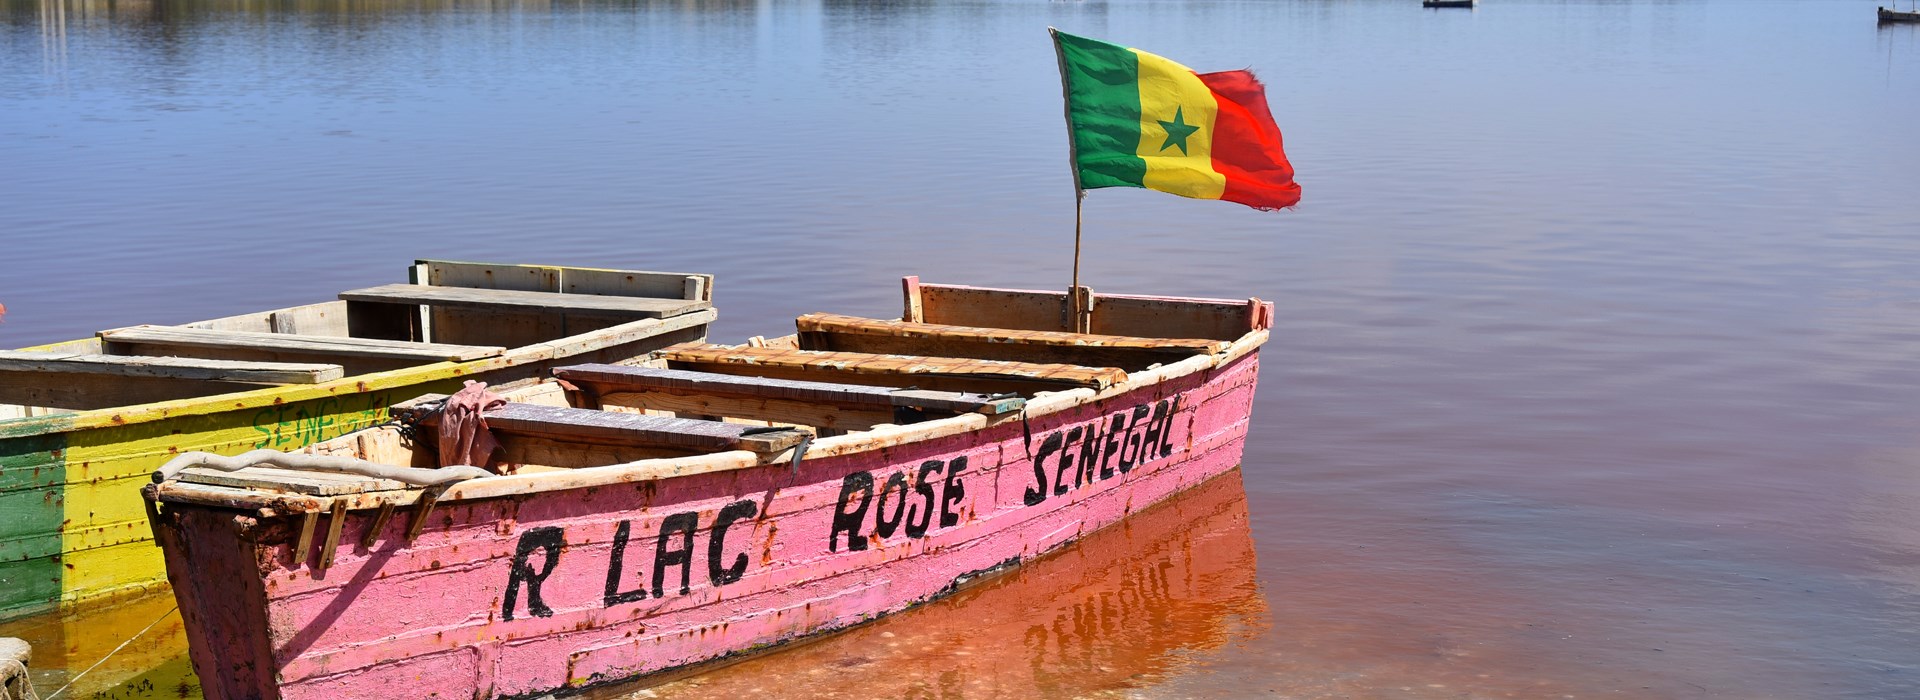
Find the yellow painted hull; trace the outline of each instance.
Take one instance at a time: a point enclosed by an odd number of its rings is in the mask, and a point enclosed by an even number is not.
[[[161,554],[154,544],[139,491],[156,468],[181,451],[235,454],[258,448],[294,449],[388,421],[388,406],[428,393],[453,393],[467,379],[478,378],[497,383],[542,374],[556,364],[620,361],[675,343],[702,338],[714,312],[703,311],[664,321],[661,334],[603,347],[585,347],[545,344],[522,347],[495,358],[465,362],[445,362],[355,376],[314,385],[288,386],[126,407],[0,420],[0,620],[47,612],[60,607],[162,587],[166,580]]]

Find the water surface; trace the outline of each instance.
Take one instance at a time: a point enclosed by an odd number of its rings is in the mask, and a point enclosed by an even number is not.
[[[1194,515],[1194,526],[1112,536],[919,614],[642,693],[666,696],[872,697],[1553,697],[1920,698],[1920,88],[1920,27],[1875,25],[1869,1],[1487,1],[1475,11],[1422,11],[1413,0],[1158,2],[486,2],[0,1],[0,346],[21,347],[138,323],[173,323],[327,299],[340,290],[396,281],[418,256],[715,272],[721,341],[786,332],[799,312],[897,313],[897,279],[1050,288],[1067,285],[1074,212],[1049,26],[1159,52],[1203,71],[1253,66],[1262,76],[1305,192],[1298,209],[1274,214],[1140,191],[1098,190],[1087,198],[1084,278],[1099,291],[1265,298],[1279,307],[1243,471],[1245,524]],[[1230,588],[1135,600],[1043,642],[1011,637],[1026,610],[1047,636],[1081,596],[1128,584],[1128,564],[1100,563],[1110,547],[1141,547],[1169,572]],[[125,615],[135,631],[166,608]],[[89,665],[92,645],[53,664]]]

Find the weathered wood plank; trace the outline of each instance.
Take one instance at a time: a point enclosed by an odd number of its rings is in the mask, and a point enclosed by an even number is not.
[[[232,472],[193,467],[182,472],[178,480],[183,482],[242,488],[251,488],[318,496],[330,496],[410,488],[401,482],[348,474],[300,471],[266,467],[250,467]]]
[[[1201,338],[1232,341],[1256,329],[1257,315],[1250,313],[1249,300],[1228,300],[1105,294],[1096,296],[1097,304],[1093,313],[1091,331],[1098,334],[1133,335],[1174,338]]]
[[[960,392],[914,391],[862,385],[780,379],[658,368],[594,364],[556,368],[553,375],[571,382],[592,384],[601,390],[659,390],[690,394],[799,400],[835,406],[858,407],[902,407],[955,413],[974,412],[993,414],[1017,411],[1025,401],[1016,397],[998,397]]]
[[[1067,295],[1062,292],[990,289],[918,282],[916,286],[921,306],[921,320],[928,323],[981,327],[1069,332],[1074,331]]]
[[[424,280],[416,276],[416,282],[432,286],[552,292],[560,292],[560,268],[551,266],[481,263],[434,260],[416,260],[416,267],[425,266]]]
[[[282,354],[385,358],[423,361],[468,361],[502,354],[506,349],[498,346],[453,345],[358,338],[329,337],[234,331],[221,331],[162,326],[144,325],[100,332],[99,336],[109,344],[135,346],[161,346],[256,350]]]
[[[567,441],[601,442],[640,447],[665,447],[689,450],[748,450],[764,453],[781,451],[797,445],[807,434],[799,429],[760,433],[750,426],[721,422],[516,403],[510,404],[484,414],[489,428],[497,433],[525,435]],[[423,421],[430,425],[438,425],[436,414]]]
[[[994,393],[1076,386],[1103,388],[1125,379],[1126,371],[1117,368],[959,358],[719,346],[703,344],[682,344],[663,349],[659,354],[674,368],[795,379],[889,386],[912,385],[916,388]]]
[[[633,391],[610,390],[596,395],[602,410],[627,409],[668,412],[682,417],[711,416],[807,426],[828,430],[864,430],[876,425],[900,422],[892,408],[858,408],[804,400],[728,395],[671,393],[657,390]]]
[[[575,268],[564,268],[561,272],[562,291],[571,294],[585,294],[627,297],[647,297],[696,301],[711,301],[710,293],[713,277],[709,275],[669,272],[648,272]]]
[[[1155,338],[931,324],[818,313],[797,318],[801,349],[892,354],[912,354],[1117,367],[1133,371],[1223,349],[1228,342],[1208,339]]]
[[[189,327],[213,330],[288,333],[296,332],[305,335],[348,336],[344,303],[338,300],[212,319],[182,325]]]
[[[1259,315],[1249,313],[1249,300],[1234,300],[1136,295],[1094,294],[1090,332],[1096,334],[1164,338],[1200,338],[1231,341],[1256,328]],[[922,300],[923,320],[929,323],[1024,330],[1073,331],[1069,295],[1065,292],[993,289],[923,283],[917,285]]]
[[[77,373],[60,374],[55,381],[45,372],[0,370],[0,403],[15,404],[71,410],[89,410],[127,407],[141,404],[260,389],[278,385],[206,380]]]
[[[611,296],[592,294],[565,294],[546,292],[439,287],[405,284],[392,284],[344,292],[338,296],[345,301],[396,304],[416,304],[440,307],[469,308],[520,312],[589,313],[647,318],[661,318],[675,316],[710,306],[708,301],[643,297]]]
[[[907,276],[902,278],[903,298],[903,312],[901,320],[914,323],[925,322],[919,280],[918,276]]]
[[[338,364],[317,364],[227,361],[192,358],[24,352],[0,350],[0,371],[94,374],[279,384],[311,384],[338,379],[344,376],[344,369]]]

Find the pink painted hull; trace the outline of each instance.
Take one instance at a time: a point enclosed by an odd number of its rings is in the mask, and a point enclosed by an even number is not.
[[[1257,375],[1257,353],[1232,363],[1032,420],[1030,443],[1020,422],[868,452],[804,461],[795,474],[784,465],[692,475],[665,480],[441,505],[416,543],[405,545],[406,518],[394,518],[369,551],[357,545],[372,514],[357,514],[347,523],[338,558],[322,575],[294,561],[290,523],[260,522],[212,508],[169,506],[175,524],[164,533],[169,573],[187,618],[193,661],[209,698],[478,698],[522,696],[631,678],[852,625],[944,595],[977,573],[1036,557],[1238,465],[1242,454]]]

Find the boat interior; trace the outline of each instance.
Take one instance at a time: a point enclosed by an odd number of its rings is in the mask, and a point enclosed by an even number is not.
[[[141,325],[100,331],[95,337],[20,350],[0,350],[0,419],[109,408],[290,385],[316,385],[358,375],[444,362],[472,362],[502,357],[541,343],[577,347],[616,342],[630,324],[710,309],[713,279],[710,275],[422,260],[409,267],[409,282],[343,291],[336,300],[173,326]]]
[[[969,414],[982,414],[992,421],[1019,419],[1028,400],[1053,392],[1084,388],[1102,390],[1138,372],[1224,351],[1235,341],[1270,326],[1271,305],[1256,299],[1240,301],[1086,294],[1094,310],[1080,321],[1091,333],[1075,333],[1066,293],[930,285],[906,278],[904,318],[897,320],[818,314],[801,315],[794,335],[733,345],[683,342],[632,362],[559,367],[550,381],[506,391],[507,405],[484,413],[489,430],[503,447],[491,469],[507,475],[573,469],[738,450],[751,451],[759,464],[799,458],[810,441]],[[408,435],[437,428],[443,396],[427,396],[394,408],[411,425],[372,429],[309,447],[306,452],[409,467],[437,466],[433,440],[410,440]],[[204,483],[317,493],[284,481],[300,477],[270,469],[255,481],[236,480],[237,474],[207,475]],[[345,476],[312,475],[337,489]],[[182,480],[200,479],[191,469]]]

